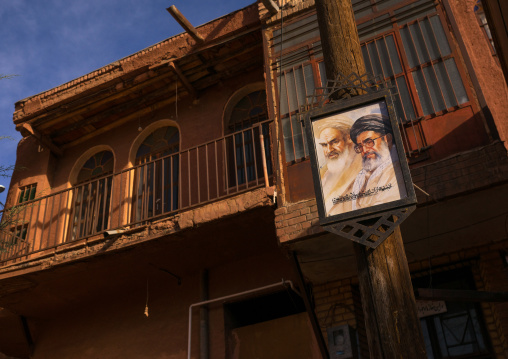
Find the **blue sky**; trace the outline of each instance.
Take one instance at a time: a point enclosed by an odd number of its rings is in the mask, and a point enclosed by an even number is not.
[[[14,127],[12,120],[15,102],[25,98],[50,89],[184,31],[165,9],[174,4],[193,25],[197,26],[255,2],[255,0],[221,0],[217,1],[197,0],[79,0],[46,0],[42,1],[14,0],[2,0],[0,8],[0,74],[14,74],[18,76],[5,80],[0,80],[0,113],[1,129],[0,136],[11,136],[14,140],[0,140],[0,164],[5,166],[14,164],[17,144],[21,137]],[[11,181],[7,178],[0,178],[0,184],[7,187]],[[1,202],[5,202],[5,191],[0,197]]]

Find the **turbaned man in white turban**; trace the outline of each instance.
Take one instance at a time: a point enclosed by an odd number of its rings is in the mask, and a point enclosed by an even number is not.
[[[342,196],[362,167],[361,156],[354,151],[354,144],[351,140],[349,133],[354,121],[343,115],[337,115],[326,119],[316,122],[314,126],[314,133],[317,138],[316,141],[317,147],[322,149],[326,164],[321,164],[320,173],[324,204],[327,216],[333,204],[333,198]]]

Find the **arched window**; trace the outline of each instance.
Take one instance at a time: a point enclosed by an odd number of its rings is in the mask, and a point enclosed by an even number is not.
[[[229,131],[233,132],[248,128],[255,124],[268,119],[266,100],[266,94],[264,90],[258,90],[250,93],[238,101],[232,110],[229,120]]]
[[[81,168],[77,176],[77,181],[73,196],[70,236],[72,240],[77,239],[104,231],[107,227],[109,222],[111,193],[111,186],[114,161],[114,157],[112,151],[101,151],[91,156],[84,164]]]
[[[260,142],[260,132],[261,130],[265,138],[264,143],[267,161],[269,162],[269,138],[267,126],[256,125],[268,119],[266,99],[266,94],[264,90],[258,90],[249,93],[233,105],[227,123],[227,132],[234,134],[226,140],[228,149],[228,183],[229,187],[240,185],[262,177],[263,173]],[[271,167],[268,162],[269,171]]]
[[[160,128],[152,132],[142,143],[139,147],[136,153],[136,164],[140,164],[175,153],[179,152],[179,133],[177,128],[168,126]]]
[[[133,217],[137,222],[148,218],[175,210],[178,208],[179,147],[179,133],[176,127],[168,126],[159,128],[146,137],[139,147],[136,153],[135,163],[139,166],[136,170],[134,187],[135,191],[133,198]]]
[[[77,183],[83,183],[102,176],[113,173],[113,155],[111,151],[102,151],[90,157],[85,163],[78,174]]]

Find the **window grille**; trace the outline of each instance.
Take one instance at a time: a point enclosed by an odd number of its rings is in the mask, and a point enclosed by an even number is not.
[[[36,194],[36,190],[37,184],[35,183],[36,184],[32,184],[22,187],[20,187],[20,191],[18,199],[18,203],[21,203],[29,201],[34,199]]]
[[[179,148],[179,130],[175,127],[169,126],[159,128],[150,134],[142,143],[137,150],[135,162],[137,166],[134,177],[133,213],[132,216],[137,221],[149,218],[178,208],[179,190],[178,178],[179,180],[180,157],[178,156]]]
[[[368,5],[372,14],[379,13],[376,17],[362,22],[358,27],[362,51],[367,71],[390,84],[398,94],[394,98],[395,113],[401,123],[413,123],[426,116],[437,116],[469,103],[469,99],[451,47],[433,1],[425,0],[415,1],[408,5],[399,0],[387,1],[360,0],[352,2],[356,14],[366,11]],[[309,154],[301,122],[300,107],[305,104],[306,96],[312,95],[315,89],[324,86],[326,79],[319,34],[312,29],[317,28],[317,18],[313,15],[284,26],[281,40],[281,30],[274,31],[272,50],[276,57],[274,68],[277,74],[277,85],[279,89],[281,122],[283,134],[286,162],[290,163],[305,158]],[[415,140],[422,148],[426,146],[425,142],[419,134]],[[306,35],[300,44],[296,40],[296,36],[300,31]],[[386,8],[399,4],[387,14]]]
[[[28,222],[23,224],[19,225],[10,228],[10,235],[2,236],[2,240],[0,242],[0,252],[9,254],[10,255],[15,253],[19,253],[22,249],[27,249],[27,245],[26,241],[28,229]]]
[[[16,244],[21,240],[25,240],[27,235],[28,228],[28,224],[26,223],[22,225],[21,225],[11,228],[11,233],[13,238],[12,243],[12,244]]]
[[[233,107],[228,123],[228,133],[234,134],[226,140],[226,144],[228,175],[227,183],[229,187],[241,185],[263,177],[262,161],[257,159],[261,159],[261,150],[259,140],[261,130],[264,137],[264,144],[267,164],[268,174],[271,175],[269,128],[265,125],[258,125],[267,119],[268,115],[265,90],[258,90],[250,93],[239,100]]]
[[[441,23],[439,17],[435,16],[424,18],[401,28],[401,36],[411,73],[422,108],[423,115],[430,115],[465,103],[469,100],[464,86]]]
[[[286,151],[286,158],[287,162],[295,161],[308,156],[309,152],[301,122],[300,110],[306,103],[306,97],[314,94],[316,88],[326,85],[326,77],[322,55],[321,43],[318,41],[309,45],[305,48],[278,59],[279,69],[278,84],[280,88],[280,110],[282,117],[283,134]]]
[[[100,232],[107,228],[109,222],[112,179],[114,157],[112,151],[101,151],[90,157],[85,163],[78,174],[77,180],[79,185],[75,189],[73,196],[70,232],[70,239],[72,240]]]

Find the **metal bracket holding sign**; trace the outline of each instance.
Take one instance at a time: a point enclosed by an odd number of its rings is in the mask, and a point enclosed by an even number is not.
[[[339,235],[372,248],[377,247],[415,209],[416,197],[404,151],[391,91],[385,86],[381,86],[372,78],[352,74],[347,77],[340,75],[340,79],[325,91],[326,95],[314,95],[305,115],[305,127],[310,156],[320,223],[325,230]],[[341,93],[341,100],[334,100],[333,93]],[[353,97],[348,94],[364,93]]]
[[[380,214],[376,214],[355,219],[343,221],[323,226],[323,228],[329,232],[333,233],[369,247],[374,248],[378,246],[385,239],[392,233],[395,227],[400,225],[414,210],[416,206],[411,206],[391,210]]]

